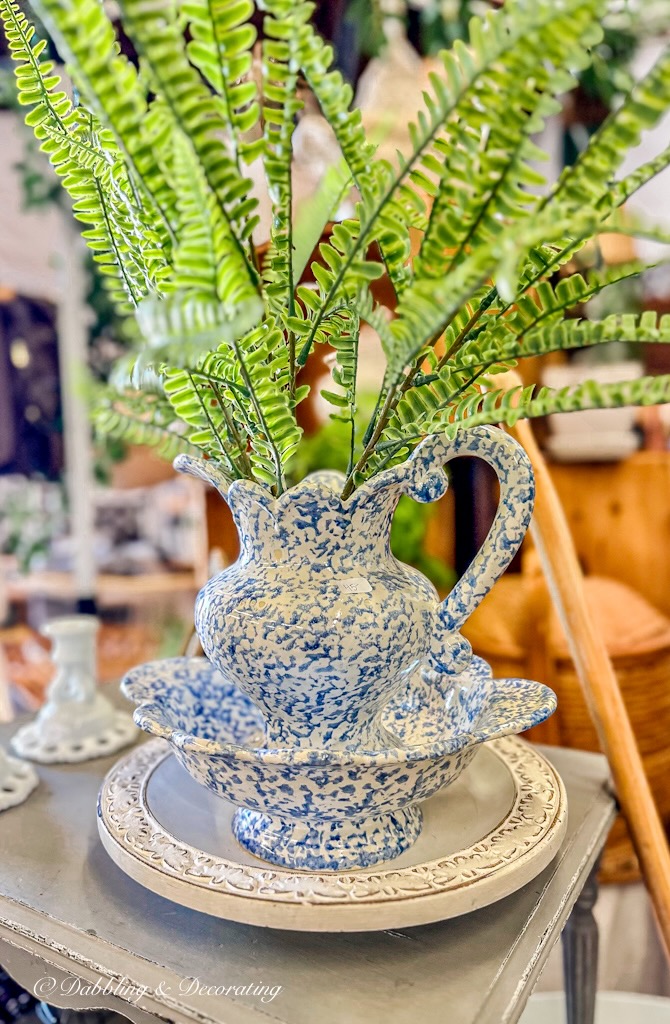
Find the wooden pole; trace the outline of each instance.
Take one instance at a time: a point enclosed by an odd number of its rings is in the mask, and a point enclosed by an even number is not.
[[[527,451],[534,468],[537,490],[534,518],[531,528],[551,594],[564,628],[589,712],[597,732],[602,749],[608,760],[622,811],[626,818],[645,882],[655,910],[666,953],[670,960],[670,851],[629,718],[604,641],[592,624],[585,598],[583,579],[572,537],[549,471],[528,422],[521,421],[510,431]]]

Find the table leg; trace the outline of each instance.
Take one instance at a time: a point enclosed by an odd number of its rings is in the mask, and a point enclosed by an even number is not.
[[[562,933],[563,959],[566,999],[567,1024],[594,1024],[598,968],[598,928],[592,911],[598,895],[597,864],[592,871],[578,898]]]

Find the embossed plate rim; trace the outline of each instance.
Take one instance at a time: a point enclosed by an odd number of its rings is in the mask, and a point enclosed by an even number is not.
[[[224,919],[261,926],[303,931],[364,931],[423,924],[456,917],[496,902],[527,884],[547,866],[559,850],[567,825],[567,798],[562,780],[551,764],[533,747],[516,737],[505,737],[486,744],[510,773],[516,787],[512,806],[497,826],[466,849],[404,868],[378,866],[349,872],[295,872],[260,862],[256,865],[240,863],[197,850],[162,828],[143,799],[151,773],[172,753],[168,744],[159,738],[140,745],[115,764],[103,782],[98,801],[98,829],[103,846],[119,868],[144,887],[176,903]],[[536,782],[539,773],[549,794],[543,804],[544,820],[538,824]]]

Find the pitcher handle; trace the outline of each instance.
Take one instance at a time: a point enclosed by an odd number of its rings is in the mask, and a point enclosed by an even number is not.
[[[532,516],[535,490],[532,466],[524,449],[512,438],[498,427],[480,426],[461,431],[452,440],[443,435],[431,435],[417,447],[408,461],[411,479],[408,491],[418,501],[433,501],[446,490],[442,467],[458,456],[469,455],[480,458],[494,468],[500,484],[500,499],[493,523],[483,544],[464,574],[438,609],[437,633],[453,634],[462,626],[512,561],[522,542]],[[433,666],[442,671],[452,671],[438,655]],[[447,645],[453,650],[455,637]],[[441,638],[436,635],[437,647]]]

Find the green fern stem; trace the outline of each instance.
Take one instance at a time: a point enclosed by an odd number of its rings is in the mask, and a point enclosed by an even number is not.
[[[375,454],[382,452],[386,453],[385,457],[376,469],[379,473],[389,465],[400,451],[427,436],[423,433],[395,441],[383,442],[377,447]],[[481,367],[468,378],[455,390],[451,393],[444,406],[456,401],[470,389],[485,372],[488,367]],[[431,383],[432,375],[425,378],[421,385]]]
[[[414,379],[419,372],[424,360],[422,355],[408,373],[404,379],[398,378],[389,387],[377,418],[376,424],[362,453],[355,465],[349,471],[346,478],[341,497],[344,501],[350,496],[356,486],[356,476],[364,469],[375,450],[380,437],[397,405],[406,392],[412,387]]]
[[[342,494],[343,498],[349,497],[355,487],[355,476],[364,469],[375,450],[377,443],[402,397],[413,387],[425,359],[425,350],[419,356],[404,378],[398,378],[389,388],[380,412],[378,412],[384,383],[378,397],[371,424],[376,420],[374,427],[366,431],[367,442],[361,455],[353,470],[348,473]],[[497,289],[493,287],[473,314],[448,351],[438,362],[436,369],[441,369],[464,342],[479,319],[497,297]],[[427,348],[433,348],[449,326],[448,322],[431,340]],[[430,381],[430,376],[424,383]]]
[[[125,266],[125,262],[119,249],[115,233],[110,221],[104,194],[98,180],[92,175],[93,184],[94,183],[110,246],[113,252],[116,263],[123,280],[128,296],[136,309],[141,297],[136,297],[133,290],[133,284],[127,274]]]
[[[252,479],[252,465],[247,450],[247,439],[242,437],[239,432],[232,416],[227,408],[224,398],[216,385],[213,384],[212,387],[222,413],[226,422],[226,426],[228,431],[240,453],[238,460],[240,463],[240,475],[245,478]]]
[[[470,339],[471,333],[481,317],[490,307],[498,296],[498,291],[496,287],[492,287],[489,292],[484,298],[478,307],[473,313],[452,344],[440,359],[436,366],[436,371],[441,370],[453,357],[456,352]],[[445,328],[447,331],[449,324]]]
[[[255,412],[272,455],[272,459],[275,468],[277,496],[281,495],[285,489],[285,480],[281,457],[268,426],[262,407],[256,395],[250,375],[240,346],[237,342],[233,342],[233,348],[238,361],[240,374],[248,390],[250,402]]]
[[[1,0],[0,6],[3,15],[6,31],[15,33],[20,41],[21,51],[12,56],[14,60],[22,59],[30,64],[33,73],[32,84],[38,87],[42,103],[55,123],[65,132],[65,125],[61,116],[53,104],[50,93],[44,83],[42,68],[39,61],[39,55],[46,45],[46,40],[36,43],[39,50],[37,57],[31,43],[35,30],[28,31],[28,23],[16,4],[8,0]],[[69,114],[70,118],[72,114],[71,108]]]
[[[191,372],[186,371],[194,393],[206,419],[210,430],[217,443],[219,449],[234,478],[239,478],[241,474],[234,461],[227,450],[223,441],[212,418],[206,402],[196,385]]]
[[[218,24],[213,6],[212,0],[206,0],[206,6],[212,28],[212,34],[221,70],[221,78],[220,82],[221,94],[224,101],[228,123],[231,127],[230,138],[233,160],[238,173],[242,173],[237,134],[233,127],[234,123],[234,107],[231,100],[228,84],[228,77],[224,70],[228,65],[226,47],[218,32]]]
[[[215,192],[215,200],[220,213],[228,228],[233,245],[238,254],[253,287],[260,295],[260,279],[255,264],[255,250],[250,239],[250,244],[253,255],[248,255],[243,246],[231,222],[226,208]],[[179,126],[186,139],[190,140],[188,129],[182,122],[177,107],[167,97],[165,100],[175,121]]]

